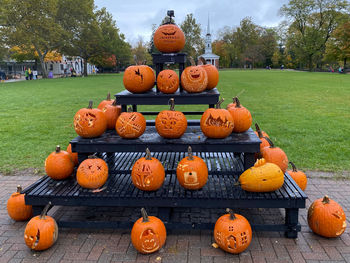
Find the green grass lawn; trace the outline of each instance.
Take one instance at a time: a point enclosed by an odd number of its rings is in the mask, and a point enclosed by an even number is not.
[[[231,101],[232,96],[241,93],[240,98],[243,105],[250,109],[253,116],[253,122],[258,122],[263,130],[267,131],[277,146],[281,147],[299,168],[316,170],[333,171],[350,170],[350,142],[349,138],[350,124],[350,75],[345,75],[326,73],[318,73],[256,70],[252,71],[226,70],[220,72],[220,79],[218,89],[226,100],[225,105]],[[0,83],[0,103],[1,107],[0,116],[0,172],[6,174],[27,168],[35,168],[43,171],[45,158],[58,144],[65,148],[70,140],[76,136],[72,124],[73,116],[78,109],[87,106],[89,100],[96,101],[95,107],[110,92],[114,94],[124,89],[122,82],[122,74],[112,75],[94,76],[86,78],[76,78]],[[205,106],[178,106],[177,110],[203,110]],[[150,106],[146,109],[159,110],[167,108],[167,106]]]

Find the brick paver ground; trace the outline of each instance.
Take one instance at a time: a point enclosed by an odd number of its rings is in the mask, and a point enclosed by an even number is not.
[[[8,217],[6,210],[6,203],[10,193],[14,191],[19,183],[26,186],[37,180],[38,176],[0,176],[0,262],[116,262],[153,262],[157,263],[172,262],[176,263],[187,262],[191,263],[202,262],[218,263],[239,262],[342,262],[350,262],[350,232],[348,228],[340,238],[328,239],[314,235],[307,226],[306,219],[306,209],[301,210],[299,221],[302,225],[302,231],[297,239],[288,239],[283,237],[283,233],[262,232],[254,233],[252,242],[249,249],[239,255],[232,255],[212,247],[212,231],[169,231],[165,246],[157,253],[150,255],[142,255],[137,253],[130,241],[130,230],[102,230],[60,229],[58,241],[53,247],[43,252],[34,252],[27,248],[23,240],[24,222],[15,222]],[[342,205],[348,217],[348,226],[350,215],[350,180],[339,179],[334,181],[329,174],[312,173],[306,193],[310,197],[307,201],[307,208],[313,200],[327,194]],[[70,210],[59,209],[56,213],[71,214]],[[265,211],[262,216],[271,221],[271,214]]]

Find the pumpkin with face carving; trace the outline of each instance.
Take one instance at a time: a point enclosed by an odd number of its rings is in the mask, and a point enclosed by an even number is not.
[[[171,94],[177,91],[177,90],[179,86],[179,78],[175,71],[168,69],[164,70],[163,70],[158,74],[157,79],[157,86],[160,92],[167,94]]]
[[[202,158],[195,156],[193,156],[191,147],[188,147],[188,157],[183,158],[178,164],[176,172],[178,180],[181,186],[187,189],[194,190],[200,189],[207,183],[208,175],[208,169],[206,164]]]
[[[94,189],[98,188],[104,185],[107,180],[108,176],[108,167],[105,161],[101,159],[94,156],[89,156],[89,158],[83,161],[79,166],[77,170],[76,177],[77,181],[79,185],[85,188]]]
[[[161,52],[166,53],[175,53],[180,51],[184,48],[185,44],[185,36],[183,32],[177,25],[169,23],[170,24],[166,24],[162,25],[155,31],[154,36],[154,44],[157,49]]]
[[[204,91],[207,87],[208,81],[208,77],[206,72],[204,68],[200,66],[196,66],[194,65],[185,68],[181,75],[181,84],[184,90],[185,90],[190,93],[198,93]]]
[[[250,224],[246,218],[238,214],[234,214],[231,209],[226,209],[227,214],[220,217],[217,221],[214,228],[214,238],[219,247],[225,251],[230,253],[237,254],[242,252],[247,249],[251,242],[252,238],[252,230]]]
[[[142,217],[137,220],[134,224],[131,233],[131,239],[132,243],[136,250],[143,254],[149,254],[159,250],[164,244],[166,240],[166,230],[164,224],[161,220],[156,217],[147,215],[146,211],[143,207],[141,210]]]
[[[137,112],[132,112],[132,108],[128,108],[128,112],[124,112],[118,117],[115,128],[119,136],[123,138],[130,139],[134,139],[140,137],[144,132],[146,128],[146,121],[144,117],[141,113]]]
[[[123,78],[123,83],[125,88],[129,91],[133,93],[143,93],[153,88],[155,80],[155,75],[153,69],[148,66],[144,65],[137,65],[135,66],[130,66],[125,70]]]

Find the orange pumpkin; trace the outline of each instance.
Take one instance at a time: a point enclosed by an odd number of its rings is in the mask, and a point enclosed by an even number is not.
[[[214,65],[210,64],[207,64],[206,60],[202,57],[200,57],[200,59],[203,64],[201,67],[204,68],[207,74],[208,78],[208,83],[206,89],[209,90],[213,89],[214,88],[218,85],[219,79],[219,73],[217,69]]]
[[[155,79],[155,75],[153,69],[148,66],[144,65],[137,65],[133,66],[130,66],[125,70],[123,78],[124,88],[133,93],[143,93],[148,91],[152,89],[154,85]]]
[[[111,94],[109,93],[108,92],[106,100],[101,101],[97,108],[101,110],[103,110],[103,109],[106,105],[111,104],[115,101],[111,99]]]
[[[250,224],[246,218],[238,214],[234,214],[231,209],[227,208],[226,211],[228,213],[220,217],[217,221],[214,228],[214,237],[215,241],[219,246],[220,248],[229,253],[238,254],[242,252],[247,249],[251,242],[252,238],[252,230]]]
[[[76,167],[78,164],[78,153],[76,152],[72,152],[71,145],[72,144],[69,144],[66,150],[71,156],[73,162]]]
[[[45,170],[47,175],[53,179],[57,180],[61,180],[65,179],[70,176],[73,172],[74,168],[74,163],[70,154],[67,152],[60,149],[60,146],[57,146],[55,152],[53,152],[46,158],[45,163]]]
[[[270,146],[263,148],[262,152],[262,157],[269,163],[273,163],[279,166],[280,168],[283,172],[284,174],[287,170],[288,166],[288,158],[284,151],[278,147],[275,147],[271,140],[267,137],[264,138],[269,142]]]
[[[77,170],[76,177],[78,183],[81,187],[91,189],[95,189],[99,188],[105,184],[108,178],[108,167],[105,161],[95,156],[89,156],[89,158],[83,161],[79,166]]]
[[[200,66],[196,66],[192,58],[190,58],[192,66],[186,67],[184,70],[181,75],[181,84],[184,90],[190,93],[198,93],[204,91],[207,87],[208,81],[208,77],[206,72],[204,68]]]
[[[117,105],[117,101],[115,99],[112,104],[105,104],[105,105],[102,110],[106,117],[107,123],[107,129],[115,129],[116,122],[118,118],[121,113],[121,106],[119,105]]]
[[[166,53],[175,53],[180,51],[184,48],[185,44],[185,36],[183,32],[177,25],[170,23],[162,25],[155,31],[153,39],[155,47],[161,52]]]
[[[141,113],[136,112],[132,112],[132,108],[128,108],[128,112],[124,112],[118,117],[115,128],[120,137],[128,139],[134,139],[140,137],[144,132],[146,128],[146,121],[144,117]]]
[[[183,158],[178,164],[176,169],[177,178],[181,186],[187,189],[194,190],[200,189],[207,183],[208,175],[208,169],[206,164],[202,158],[192,155],[192,148],[188,146],[188,157]]]
[[[86,108],[81,109],[75,114],[74,119],[74,127],[77,134],[82,137],[87,138],[91,138],[101,136],[105,131],[107,127],[107,121],[105,115],[101,110],[92,108],[93,103],[91,100],[88,107]]]
[[[30,205],[26,205],[25,202],[25,195],[21,194],[22,188],[19,184],[17,187],[17,191],[13,193],[10,197],[7,202],[7,210],[8,214],[13,220],[18,221],[23,221],[27,220],[32,217],[33,213],[32,206]]]
[[[322,198],[318,199],[312,203],[308,210],[308,224],[313,232],[324,237],[338,237],[343,234],[345,230],[347,225],[346,220],[346,216],[342,208],[338,203],[331,199],[327,195]]]
[[[167,70],[163,70],[158,74],[157,79],[157,86],[160,92],[167,94],[171,94],[176,92],[179,86],[179,78],[175,71],[174,70],[166,69]]]
[[[202,116],[200,122],[200,126],[202,131],[206,137],[211,138],[225,138],[231,134],[233,130],[234,126],[234,122],[230,112],[225,109],[221,109],[220,106],[223,101],[223,99],[217,103],[216,108],[210,108],[205,111]]]
[[[170,101],[171,107],[170,105],[170,110],[166,110],[162,111],[158,114],[156,119],[155,121],[155,125],[156,129],[160,136],[171,139],[172,138],[180,138],[185,132],[187,128],[187,120],[185,116],[182,112],[176,111],[174,110],[175,104],[174,106],[174,101],[173,97]]]
[[[255,123],[255,127],[256,129],[255,134],[261,139],[263,137],[267,137],[270,138],[268,134],[264,131],[262,131],[257,123]],[[259,132],[261,133],[262,137],[261,136],[260,137]]]
[[[146,191],[154,191],[160,188],[164,182],[165,176],[165,171],[163,166],[160,161],[153,157],[151,157],[151,154],[148,148],[146,150],[146,157],[141,158],[136,161],[132,168],[131,176],[134,186],[141,190]]]
[[[41,215],[33,217],[26,226],[24,233],[24,239],[27,246],[31,249],[38,251],[44,250],[50,248],[56,241],[58,237],[58,227],[56,222],[51,216],[47,216],[47,212],[51,205],[50,201],[43,210]]]
[[[269,142],[267,141],[263,135],[261,130],[258,130],[258,136],[261,141],[260,146],[260,152],[255,154],[255,158],[258,159],[262,158],[262,150],[266,147],[270,146]]]
[[[158,218],[154,216],[148,216],[144,207],[141,210],[142,217],[137,220],[134,224],[131,231],[131,240],[133,245],[137,251],[143,254],[149,254],[158,251],[165,244],[166,238],[166,229],[163,222]]]
[[[233,107],[227,107],[227,109],[230,113],[232,116],[234,123],[233,133],[234,132],[238,132],[238,133],[247,131],[250,127],[252,123],[252,117],[250,111],[241,105],[239,100],[238,97],[233,98],[235,99],[236,105]]]
[[[291,164],[292,168],[292,170],[289,170],[287,171],[288,173],[293,179],[301,189],[301,190],[305,191],[307,184],[307,178],[304,172],[300,171],[299,172],[293,162],[288,162]]]

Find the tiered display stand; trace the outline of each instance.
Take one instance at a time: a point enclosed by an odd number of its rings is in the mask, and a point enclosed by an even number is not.
[[[89,154],[95,154],[105,159],[109,166],[109,178],[101,192],[94,192],[90,190],[81,188],[73,177],[63,181],[56,181],[45,176],[25,190],[26,196],[26,203],[32,205],[36,214],[40,213],[44,206],[51,200],[52,206],[82,206],[133,207],[158,207],[159,216],[163,221],[168,229],[175,228],[196,229],[213,229],[215,221],[208,223],[203,223],[200,219],[188,223],[172,222],[171,217],[172,209],[180,207],[188,208],[190,207],[207,209],[214,208],[252,208],[285,208],[285,224],[261,225],[252,225],[254,230],[277,231],[284,231],[287,237],[295,238],[300,228],[298,221],[298,208],[305,208],[305,201],[307,197],[286,172],[285,177],[285,182],[281,189],[268,193],[252,193],[242,190],[238,183],[238,177],[246,169],[254,165],[254,156],[259,150],[260,140],[251,129],[243,133],[233,133],[225,139],[210,139],[204,136],[201,131],[198,120],[188,120],[188,127],[186,133],[179,139],[163,139],[156,131],[154,121],[148,121],[145,133],[137,139],[129,140],[120,138],[114,130],[107,131],[101,137],[90,139],[77,137],[71,141],[72,151],[78,153],[79,162],[83,161]],[[155,89],[143,94],[133,94],[125,90],[115,95],[124,112],[128,105],[133,105],[133,110],[137,111],[137,105],[168,105],[169,98],[175,98],[175,105],[196,105],[200,104],[212,107],[218,102],[220,93],[216,89],[196,94],[190,94],[179,89],[175,94],[162,94]],[[143,156],[147,146],[151,150],[152,155],[161,161],[166,171],[166,177],[163,185],[159,190],[152,192],[144,192],[134,187],[131,180],[130,173],[134,162]],[[176,165],[185,156],[188,146],[192,147],[194,154],[206,160],[209,172],[208,182],[202,189],[193,191],[182,188],[176,180]],[[132,227],[133,222],[127,220],[123,221],[104,222],[98,221],[57,221],[60,227],[85,227],[118,228]],[[185,54],[156,54],[154,59],[158,74],[164,64],[169,63],[169,59],[180,65],[180,73],[183,68]],[[183,112],[187,115],[199,115],[203,112]],[[142,112],[146,115],[155,115],[159,112]]]

